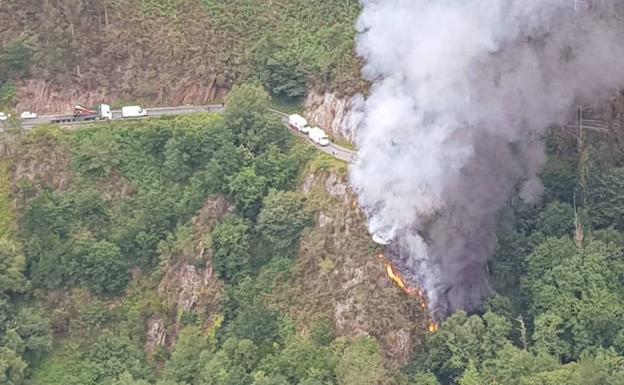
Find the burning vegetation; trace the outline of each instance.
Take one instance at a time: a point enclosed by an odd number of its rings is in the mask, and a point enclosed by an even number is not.
[[[378,256],[380,260],[384,264],[386,273],[390,280],[403,291],[407,295],[415,298],[419,301],[421,309],[425,312],[428,313],[427,297],[419,287],[408,285],[397,270],[393,264],[386,259],[384,254],[380,253]],[[430,318],[428,324],[428,329],[431,333],[438,331],[438,324]]]

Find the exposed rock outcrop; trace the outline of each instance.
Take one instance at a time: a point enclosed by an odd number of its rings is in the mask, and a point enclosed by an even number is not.
[[[61,86],[53,82],[36,79],[21,82],[18,86],[18,102],[15,111],[35,111],[40,114],[48,113],[69,114],[73,111],[73,106],[78,103],[90,106],[94,106],[101,103],[113,104],[120,101],[127,100],[139,102],[145,106],[173,106],[189,104],[202,105],[222,101],[227,93],[226,89],[218,87],[214,81],[205,84],[189,79],[182,79],[173,86],[153,92],[141,94],[137,89],[140,81],[149,81],[148,79],[132,78],[128,80],[128,84],[135,84],[134,88],[124,89],[111,85],[103,84],[95,88]],[[126,73],[129,77],[132,72]]]
[[[149,356],[161,346],[171,351],[174,347],[184,316],[195,314],[203,320],[205,329],[211,327],[214,323],[218,314],[224,284],[215,276],[211,261],[210,247],[206,244],[206,240],[219,219],[224,215],[233,211],[234,206],[222,197],[206,201],[199,213],[192,219],[193,226],[192,233],[189,240],[182,235],[175,242],[175,247],[168,249],[169,257],[165,274],[158,287],[158,296],[171,306],[169,313],[156,315],[148,320],[146,342],[145,349]]]
[[[311,123],[320,127],[332,134],[332,136],[345,139],[351,142],[355,140],[355,133],[358,121],[356,114],[351,113],[355,104],[359,99],[358,97],[352,98],[339,97],[336,93],[320,93],[316,91],[312,91],[308,96],[305,103],[306,115]]]

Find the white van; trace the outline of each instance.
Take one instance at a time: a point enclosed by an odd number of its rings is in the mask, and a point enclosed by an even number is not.
[[[147,111],[145,110],[140,106],[125,106],[123,107],[122,108],[122,118],[135,117],[142,117],[147,115]]]
[[[33,112],[29,111],[25,111],[21,113],[20,118],[23,119],[33,119],[37,118],[37,114]]]

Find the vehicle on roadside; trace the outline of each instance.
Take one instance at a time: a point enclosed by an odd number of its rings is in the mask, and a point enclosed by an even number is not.
[[[124,106],[121,111],[122,113],[122,118],[137,117],[143,117],[147,115],[147,111],[140,106]]]
[[[288,123],[291,128],[303,133],[308,134],[310,129],[310,128],[306,119],[300,115],[296,114],[289,115],[288,122]]]
[[[331,143],[330,142],[325,132],[321,129],[317,127],[315,127],[310,129],[308,135],[311,140],[315,143],[321,146],[327,146]]]
[[[21,113],[20,118],[23,119],[33,119],[37,118],[37,114],[33,112],[29,111],[25,111]]]
[[[110,105],[104,104],[97,105],[97,109],[89,109],[81,105],[76,105],[74,109],[74,117],[93,117],[97,119],[108,120],[112,120],[113,118],[111,109]]]
[[[100,104],[94,109],[90,109],[85,107],[81,105],[76,105],[72,115],[62,115],[54,117],[51,121],[51,123],[68,123],[88,121],[101,120],[112,120],[112,112],[110,106],[106,104]]]
[[[0,112],[0,121],[7,121],[10,116],[3,112]]]

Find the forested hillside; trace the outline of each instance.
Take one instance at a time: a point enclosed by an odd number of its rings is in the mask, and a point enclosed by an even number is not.
[[[21,0],[3,2],[0,8],[0,85],[0,109],[10,107],[18,101],[20,109],[62,111],[77,102],[85,103],[135,101],[176,105],[187,103],[206,103],[222,99],[232,86],[247,81],[258,81],[265,85],[274,96],[295,98],[305,96],[308,86],[313,85],[351,95],[360,85],[358,65],[353,55],[354,21],[358,13],[357,1],[253,0],[169,0],[165,1],[89,0],[55,0],[49,1]]]
[[[0,385],[624,385],[624,97],[619,95],[592,112],[605,127],[551,127],[545,135],[546,163],[541,175],[545,190],[536,204],[510,200],[498,218],[498,247],[486,266],[495,294],[474,314],[459,312],[433,326],[421,298],[392,281],[382,248],[371,241],[365,217],[348,182],[347,165],[320,153],[285,130],[278,118],[268,113],[271,97],[297,99],[312,86],[347,94],[363,89],[358,61],[353,55],[354,22],[359,10],[355,0],[19,0],[0,3],[0,108],[62,109],[76,102],[202,103],[227,98],[225,113],[105,122],[70,130],[46,125],[27,133],[10,129],[0,135]]]
[[[540,205],[511,204],[500,216],[500,248],[488,267],[497,293],[477,315],[454,314],[434,333],[428,333],[421,303],[392,284],[369,239],[362,213],[357,209],[344,178],[345,166],[314,152],[292,138],[266,111],[269,97],[259,88],[246,86],[233,91],[225,114],[102,125],[70,132],[44,127],[24,136],[4,135],[0,211],[2,307],[0,363],[3,384],[217,384],[335,384],[339,385],[382,384],[621,384],[624,377],[624,265],[621,191],[623,155],[618,119],[621,100],[613,101],[608,132],[552,128],[548,135],[548,161],[543,174],[545,193]]]
[[[345,181],[345,165],[316,153],[304,143],[296,141],[267,110],[269,96],[259,87],[244,86],[231,93],[226,114],[132,122],[115,122],[69,132],[46,126],[24,136],[12,131],[3,137],[1,221],[2,251],[2,304],[0,382],[14,384],[113,384],[138,383],[188,384],[317,383],[358,383],[361,379],[384,380],[410,359],[412,350],[421,343],[427,320],[417,299],[406,297],[388,280],[366,231],[365,222]]]

